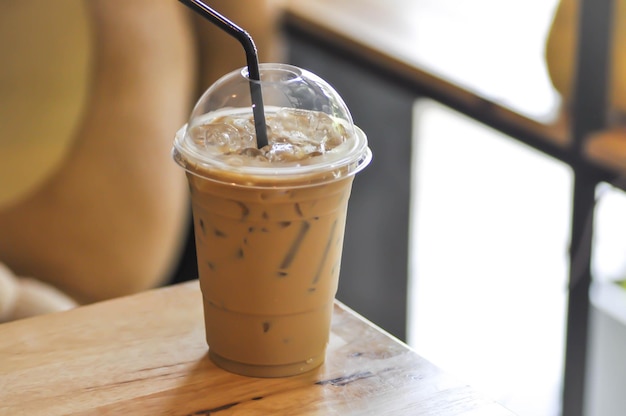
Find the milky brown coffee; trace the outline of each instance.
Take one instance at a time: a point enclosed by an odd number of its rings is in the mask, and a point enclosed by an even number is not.
[[[186,169],[191,193],[200,283],[203,295],[207,343],[211,359],[223,369],[248,376],[277,377],[298,374],[319,366],[324,360],[334,300],[338,284],[347,207],[354,174],[367,165],[371,156],[365,136],[359,129],[320,112],[268,107],[266,111],[268,146],[256,149],[253,120],[249,110],[224,109],[201,118],[178,132],[173,151],[175,160]]]

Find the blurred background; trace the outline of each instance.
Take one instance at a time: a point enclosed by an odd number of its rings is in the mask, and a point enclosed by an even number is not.
[[[546,43],[559,2],[555,0],[532,0],[523,2],[438,0],[391,1],[387,3],[372,0],[361,3],[364,10],[344,18],[343,8],[320,24],[322,33],[338,31],[337,39],[309,37],[317,28],[300,29],[298,19],[288,24],[289,60],[313,70],[334,84],[352,109],[355,120],[369,134],[374,163],[356,180],[350,210],[339,298],[410,345],[423,356],[478,388],[521,416],[555,416],[563,414],[562,401],[569,272],[569,252],[574,174],[569,164],[447,106],[444,81],[480,98],[467,104],[467,112],[497,113],[490,102],[543,126],[554,126],[554,142],[566,140],[563,115],[569,108],[551,82],[546,60]],[[623,327],[626,298],[614,282],[626,278],[625,200],[622,190],[603,184],[598,187],[592,259],[593,277],[585,406],[564,414],[621,415],[626,407],[619,389],[626,363],[617,351],[626,347]],[[413,66],[436,77],[430,90],[427,76],[419,85],[436,99],[412,94],[404,70]],[[558,64],[574,66],[570,50],[563,44]],[[369,47],[351,53],[352,37]],[[306,8],[290,3],[298,17]],[[384,76],[387,68],[395,69],[396,78]],[[330,8],[309,6],[313,14]],[[400,242],[407,238],[406,258]],[[385,66],[375,63],[393,57]],[[406,272],[407,281],[396,278]],[[390,13],[395,25],[387,24]]]
[[[413,190],[410,242],[407,340],[419,353],[480,389],[520,415],[555,416],[560,414],[568,269],[568,248],[573,175],[567,165],[431,100],[417,100],[414,107]],[[467,85],[529,117],[549,123],[555,120],[561,99],[550,83],[544,57],[545,44],[557,1],[536,0],[516,3],[481,0],[474,2],[429,2],[433,16],[419,16],[417,25],[430,35],[429,45],[437,70],[461,85]],[[472,48],[478,42],[489,47]]]

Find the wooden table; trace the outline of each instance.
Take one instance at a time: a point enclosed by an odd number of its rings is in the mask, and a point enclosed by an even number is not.
[[[197,281],[187,283],[82,307],[66,312],[46,315],[0,325],[0,415],[140,415],[352,415],[356,414],[433,415],[512,415],[508,411],[422,358],[405,345],[362,318],[340,303],[336,304],[326,364],[316,370],[296,377],[273,379],[250,378],[229,373],[215,366],[208,358],[204,335],[201,295]]]

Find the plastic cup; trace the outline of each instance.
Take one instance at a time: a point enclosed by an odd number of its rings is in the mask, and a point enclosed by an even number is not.
[[[187,124],[177,132],[173,150],[174,160],[186,170],[192,202],[200,284],[203,296],[206,335],[211,361],[226,370],[247,376],[276,377],[295,375],[314,369],[324,362],[335,295],[337,290],[348,201],[354,175],[370,163],[371,155],[365,134],[353,124],[350,114],[342,99],[325,81],[307,71],[285,64],[262,64],[260,82],[265,103],[269,146],[260,150],[256,149],[247,70],[235,71],[223,77],[207,90],[196,105]]]

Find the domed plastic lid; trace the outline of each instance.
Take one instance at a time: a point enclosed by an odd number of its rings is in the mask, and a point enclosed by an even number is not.
[[[173,152],[174,160],[189,172],[213,180],[250,185],[270,186],[288,182],[292,187],[299,182],[308,183],[331,180],[353,174],[365,167],[372,158],[365,134],[353,124],[351,114],[339,94],[325,81],[308,71],[286,64],[261,64],[260,69],[261,81],[249,80],[246,68],[227,74],[210,87],[202,96],[194,108],[187,123],[176,135]],[[262,93],[268,144],[259,149],[257,145],[251,95],[251,83],[259,83]]]

